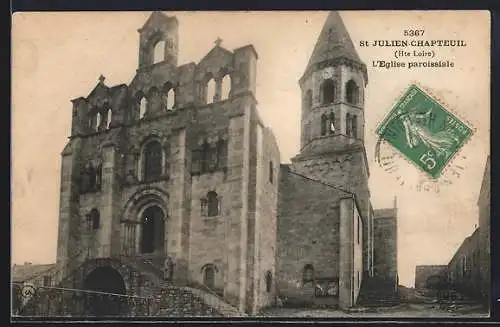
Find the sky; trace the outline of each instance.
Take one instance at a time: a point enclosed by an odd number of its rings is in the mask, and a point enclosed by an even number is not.
[[[374,208],[392,207],[396,196],[398,212],[398,268],[400,284],[413,286],[415,266],[422,264],[446,264],[465,238],[473,232],[478,219],[476,205],[489,146],[490,111],[489,96],[489,14],[485,12],[353,12],[340,12],[361,59],[367,64],[369,82],[365,91],[365,142],[370,170],[371,199]],[[145,22],[151,12],[108,12],[78,13],[17,13],[13,16],[12,59],[12,109],[12,263],[49,263],[55,261],[58,223],[61,154],[70,132],[72,105],[70,99],[88,95],[98,82],[98,78],[102,73],[108,86],[131,82],[137,68],[139,35],[137,31]],[[259,54],[257,68],[257,89],[258,109],[265,124],[273,130],[280,148],[282,161],[286,162],[299,152],[301,99],[298,80],[303,73],[328,12],[165,12],[179,19],[179,64],[200,61],[219,37],[223,40],[221,46],[230,50],[252,43]],[[429,182],[414,166],[402,159],[397,159],[397,172],[387,172],[375,161],[376,127],[409,84],[416,81],[424,86],[475,129],[474,135],[450,164],[452,170],[459,171],[460,177],[452,174],[449,168],[445,176],[452,184],[439,183],[441,190],[419,190],[416,185]],[[359,47],[360,40],[403,39],[403,30],[414,27],[424,30],[428,39],[465,39],[468,46],[460,48],[433,48],[436,59],[454,61],[454,68],[414,69],[389,69],[373,67],[373,60],[394,60],[394,48]],[[380,152],[390,153],[392,148],[385,146]]]

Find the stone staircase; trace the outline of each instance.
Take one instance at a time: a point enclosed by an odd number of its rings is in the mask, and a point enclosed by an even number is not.
[[[177,286],[163,279],[163,271],[152,262],[145,258],[137,257],[135,258],[124,258],[127,263],[132,266],[151,281],[153,285],[150,287],[149,293],[156,298],[159,307],[156,316],[175,317],[224,317],[236,317],[245,316],[246,314],[241,313],[234,307],[210,290],[184,286]]]

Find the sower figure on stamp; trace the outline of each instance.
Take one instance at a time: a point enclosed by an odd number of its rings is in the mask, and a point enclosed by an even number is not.
[[[164,279],[170,281],[172,280],[173,275],[174,263],[171,257],[170,256],[166,256],[168,257],[165,260],[163,269],[164,271]]]

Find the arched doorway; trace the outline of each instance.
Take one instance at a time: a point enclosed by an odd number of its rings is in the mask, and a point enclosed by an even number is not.
[[[206,287],[210,289],[214,289],[215,287],[215,268],[214,266],[209,264],[210,265],[206,265],[203,270],[203,283]]]
[[[86,290],[91,292],[86,293],[85,300],[86,298],[86,307],[90,315],[97,316],[113,316],[126,314],[128,310],[127,303],[121,295],[126,295],[126,288],[124,280],[118,271],[110,267],[99,267],[94,270],[85,278],[83,288]]]
[[[142,212],[141,223],[141,253],[146,253],[163,252],[164,242],[164,234],[165,228],[164,223],[165,221],[163,212],[161,208],[157,206],[150,206]]]

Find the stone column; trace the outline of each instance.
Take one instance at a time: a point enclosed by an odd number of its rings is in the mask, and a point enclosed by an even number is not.
[[[98,257],[105,257],[110,256],[120,251],[119,245],[120,239],[120,229],[119,220],[115,221],[114,213],[114,205],[116,174],[116,161],[117,155],[114,145],[105,145],[103,148],[102,179],[101,192],[100,215],[100,227],[98,237],[98,241],[100,245],[100,249],[98,252]]]

